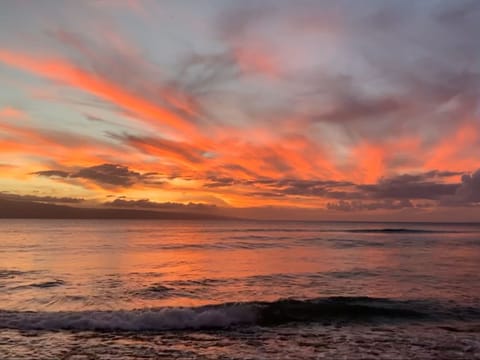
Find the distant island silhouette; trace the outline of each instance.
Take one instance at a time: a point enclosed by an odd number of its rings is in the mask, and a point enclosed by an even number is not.
[[[201,213],[177,211],[158,211],[152,210],[130,209],[98,208],[84,208],[29,201],[16,201],[0,199],[0,218],[8,218],[12,219],[16,218],[45,219],[131,219],[186,220],[232,220],[236,218],[207,213]]]

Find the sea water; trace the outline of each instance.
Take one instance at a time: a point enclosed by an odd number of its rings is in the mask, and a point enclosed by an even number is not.
[[[469,224],[220,221],[63,220],[0,220],[0,359],[244,359],[373,359],[480,359],[480,225]]]

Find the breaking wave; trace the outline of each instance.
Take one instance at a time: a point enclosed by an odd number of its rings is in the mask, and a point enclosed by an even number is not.
[[[0,311],[0,328],[24,330],[61,330],[84,331],[150,331],[212,329],[224,329],[244,325],[273,326],[287,323],[326,322],[340,321],[344,322],[367,321],[417,321],[434,320],[438,318],[453,318],[457,320],[480,319],[480,310],[475,308],[441,309],[436,305],[420,301],[402,301],[364,297],[332,297],[319,299],[303,300],[288,299],[271,302],[258,302],[228,303],[198,307],[170,307],[154,309],[105,311],[33,312]]]

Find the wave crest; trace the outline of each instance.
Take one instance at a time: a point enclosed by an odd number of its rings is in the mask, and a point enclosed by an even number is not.
[[[320,299],[300,300],[287,299],[270,302],[257,302],[229,303],[196,307],[171,307],[152,309],[107,311],[47,312],[22,312],[0,311],[0,328],[28,330],[121,331],[152,331],[194,329],[225,328],[241,325],[249,325],[272,326],[293,322],[351,321],[406,320],[419,320],[432,318],[432,313],[427,312],[435,307],[420,302],[402,301],[364,297],[333,297]],[[480,311],[475,314],[480,318]]]

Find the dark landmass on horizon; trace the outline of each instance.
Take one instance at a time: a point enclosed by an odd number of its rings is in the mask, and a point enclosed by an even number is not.
[[[0,218],[19,219],[118,219],[147,219],[170,220],[233,220],[237,218],[208,213],[185,212],[175,211],[164,211],[131,209],[99,208],[86,208],[27,201],[16,201],[0,199]]]
[[[267,212],[272,216],[268,218],[257,216],[260,214],[236,213],[227,212],[227,209],[215,208],[208,210],[200,207],[198,211],[185,209],[168,210],[162,209],[122,208],[114,208],[110,203],[105,203],[103,207],[82,207],[37,201],[4,199],[0,198],[0,219],[88,219],[95,220],[109,219],[168,220],[241,220],[252,221],[299,222],[352,223],[380,223],[403,224],[411,223],[426,224],[440,223],[447,224],[461,224],[480,225],[480,221],[475,220],[467,221],[436,221],[421,219],[412,220],[398,219],[380,219],[376,220],[366,219],[344,219],[328,218],[318,219],[300,218],[289,219],[277,218],[275,213],[270,213],[272,209],[261,209],[263,213]]]

